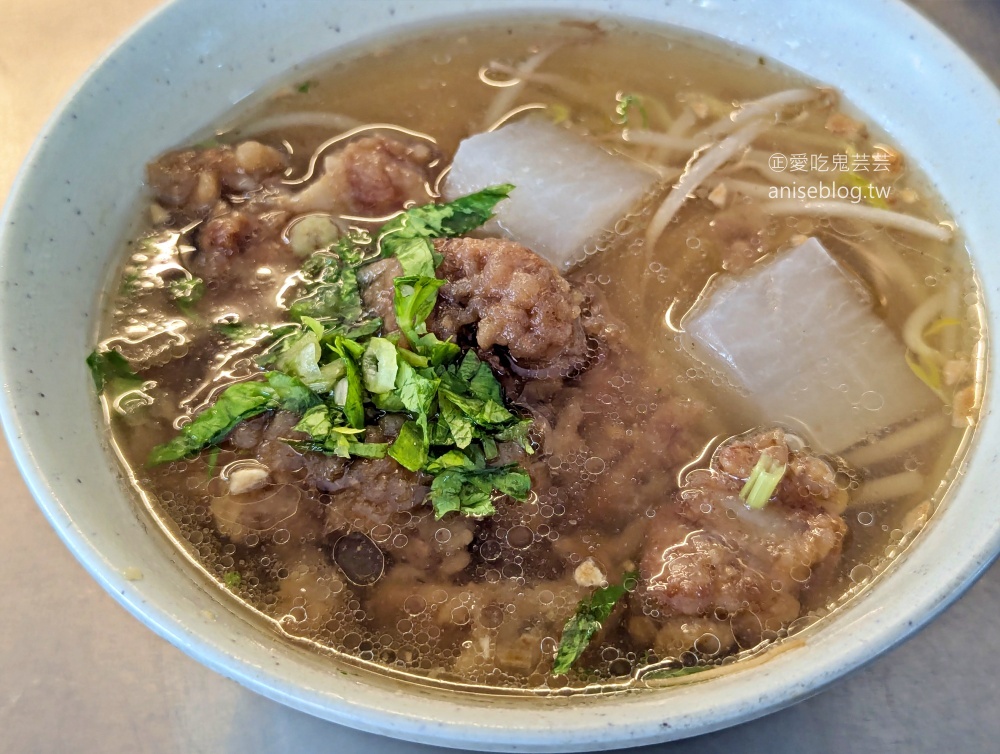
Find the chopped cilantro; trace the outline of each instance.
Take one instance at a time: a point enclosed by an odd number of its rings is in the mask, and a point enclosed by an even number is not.
[[[638,577],[634,571],[625,574],[621,584],[612,585],[598,589],[579,603],[576,612],[566,623],[556,652],[553,670],[554,675],[566,674],[587,648],[591,640],[608,618],[617,602],[634,586]]]
[[[401,360],[398,364],[398,369],[396,377],[396,387],[400,404],[402,408],[416,415],[429,414],[432,408],[434,399],[440,385],[440,380],[431,372],[415,369],[406,362]]]
[[[103,352],[94,351],[87,357],[86,362],[91,372],[97,391],[102,392],[107,386],[110,392],[123,392],[129,389],[134,389],[142,386],[143,380],[135,373],[127,360],[117,350],[111,349]]]
[[[389,444],[383,443],[363,442],[365,443],[348,443],[348,450],[351,456],[372,459],[383,458],[387,455]]]
[[[495,205],[514,187],[502,184],[445,204],[410,208],[382,227],[376,243],[357,231],[310,255],[298,272],[299,283],[287,308],[288,322],[276,326],[217,321],[215,328],[232,340],[252,343],[275,340],[256,360],[266,371],[264,379],[230,386],[172,440],[152,450],[148,463],[153,465],[183,458],[222,441],[238,422],[277,408],[301,415],[293,430],[308,437],[283,440],[298,450],[352,458],[392,458],[407,469],[434,476],[428,498],[438,519],[450,512],[473,516],[492,515],[494,499],[500,495],[523,501],[530,493],[531,477],[518,465],[488,466],[499,455],[498,442],[519,442],[530,454],[528,435],[532,422],[506,408],[503,391],[492,370],[471,351],[464,355],[456,343],[440,340],[425,326],[444,281],[434,276],[439,259],[430,240],[464,234],[490,219]],[[406,274],[394,280],[394,309],[401,332],[381,336],[382,321],[365,313],[356,270],[375,255],[397,257]],[[391,443],[363,442],[366,425],[377,410],[404,415],[400,432]],[[177,291],[177,301],[194,304],[198,283]]]
[[[229,588],[235,590],[241,586],[242,582],[242,578],[240,573],[236,571],[227,571],[223,577],[224,584]]]
[[[467,516],[480,517],[494,515],[493,497],[495,493],[506,495],[518,501],[526,501],[531,483],[528,473],[514,463],[503,466],[479,468],[448,468],[435,475],[428,498],[434,509],[435,518],[439,519],[450,512],[457,512]]]
[[[333,414],[327,405],[319,404],[309,409],[303,416],[301,420],[293,429],[310,435],[310,441],[284,440],[287,444],[299,450],[317,452],[346,458],[351,457],[380,458],[386,456],[388,445],[384,443],[368,443],[355,441],[365,431],[336,424],[341,414]]]
[[[366,238],[353,233],[342,238],[331,249],[314,252],[303,265],[300,274],[303,281],[303,289],[300,296],[292,302],[288,309],[291,320],[301,321],[304,316],[338,325],[350,326],[358,323],[363,313],[362,302],[355,269],[363,260]]]
[[[141,277],[139,272],[133,270],[126,273],[122,278],[119,289],[119,295],[124,296],[131,296],[139,290],[139,281]]]
[[[147,465],[152,466],[181,459],[204,448],[221,442],[239,422],[273,409],[280,408],[298,413],[302,413],[319,402],[318,397],[296,378],[279,372],[270,372],[265,375],[265,381],[255,381],[239,383],[230,386],[204,411],[183,427],[178,435],[168,442],[154,447],[147,461]]]
[[[524,470],[515,464],[488,468],[481,450],[472,445],[467,451],[451,450],[432,460],[426,466],[427,471],[435,475],[428,498],[438,520],[451,511],[470,516],[487,516],[494,514],[493,498],[495,494],[506,495],[516,500],[524,501],[530,491],[531,479]]]
[[[135,373],[128,361],[115,349],[102,352],[94,351],[87,357],[86,361],[98,392],[105,395],[111,410],[120,415],[129,415],[141,407],[149,405],[153,400],[149,394],[143,391],[147,382]]]
[[[190,314],[191,309],[203,296],[205,292],[205,283],[200,277],[187,277],[170,282],[167,287],[168,297],[183,314]]]
[[[214,476],[218,463],[219,456],[221,451],[220,447],[214,447],[209,454],[206,464],[207,470],[207,475],[210,479]]]
[[[382,257],[396,256],[407,276],[433,277],[437,262],[431,239],[461,236],[482,225],[492,218],[496,203],[507,197],[514,187],[508,183],[487,188],[445,204],[431,204],[410,208],[383,226],[378,235],[378,243]]]
[[[419,349],[421,338],[426,332],[425,321],[435,306],[437,298],[437,291],[446,281],[429,276],[414,275],[410,276],[398,277],[394,280],[394,307],[398,326],[411,344]]]
[[[448,391],[444,391],[438,398],[441,420],[450,432],[452,440],[460,449],[470,446],[474,436],[474,428],[471,421],[461,412],[452,400]]]
[[[365,425],[364,398],[364,390],[361,373],[357,360],[365,351],[356,342],[338,335],[332,347],[334,352],[339,356],[345,371],[345,375],[338,383],[339,390],[335,390],[334,395],[335,402],[343,411],[349,425],[356,429],[363,429]]]
[[[251,324],[238,321],[218,321],[213,324],[214,330],[233,342],[240,343],[250,343],[264,341],[282,334],[296,327],[292,324],[288,324],[273,326],[262,324]]]
[[[409,420],[403,424],[397,437],[388,449],[388,454],[404,467],[411,471],[418,471],[428,462],[429,442],[427,434],[417,421]]]

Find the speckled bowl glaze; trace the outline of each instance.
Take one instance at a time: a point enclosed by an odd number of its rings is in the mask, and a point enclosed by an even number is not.
[[[992,414],[992,394],[962,481],[913,549],[867,594],[796,646],[750,669],[657,692],[574,699],[483,698],[403,685],[370,674],[334,672],[328,660],[300,651],[247,621],[198,580],[148,527],[125,492],[104,445],[84,359],[93,342],[98,299],[133,209],[145,161],[221,115],[246,95],[305,61],[397,26],[432,23],[437,18],[546,9],[592,19],[610,15],[674,24],[740,44],[838,87],[876,122],[925,170],[950,205],[973,250],[988,298],[1000,290],[998,183],[995,158],[1000,140],[1000,95],[963,53],[911,9],[890,0],[806,0],[667,2],[640,0],[438,0],[434,2],[301,0],[296,3],[178,0],[147,20],[94,67],[46,127],[26,163],[3,217],[0,245],[0,343],[4,427],[23,473],[51,524],[90,573],[143,623],[203,663],[274,700],[348,726],[420,742],[496,751],[574,751],[616,748],[690,736],[754,718],[806,697],[904,639],[955,599],[1000,551],[1000,520],[994,509],[1000,429]],[[136,582],[124,578],[135,568],[145,576]],[[998,307],[989,320],[997,328]]]

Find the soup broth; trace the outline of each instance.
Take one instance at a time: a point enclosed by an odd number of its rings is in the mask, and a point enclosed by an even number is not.
[[[443,29],[381,43],[324,63],[255,98],[192,147],[152,164],[150,207],[109,292],[98,351],[121,353],[130,368],[104,367],[102,401],[115,447],[148,511],[192,561],[277,631],[351,663],[468,690],[549,693],[638,686],[743,662],[811,626],[870,584],[914,537],[952,483],[981,405],[983,336],[976,278],[944,207],[905,155],[836,97],[765,59],[666,32],[564,21],[519,21]],[[315,390],[353,448],[347,459],[303,434],[302,411],[273,403],[178,457],[150,464],[151,454],[215,404],[228,386],[280,370],[289,344],[318,325],[327,362],[344,343],[331,336],[328,322],[288,315],[309,278],[302,264],[353,229],[373,235],[405,206],[445,200],[449,167],[464,138],[531,118],[606,151],[651,177],[644,197],[561,268],[510,241],[483,241],[499,232],[491,226],[434,244],[444,285],[428,329],[478,356],[500,385],[505,418],[467,447],[483,447],[487,506],[437,515],[439,471],[407,470],[387,451],[417,418],[402,406],[381,410],[369,381],[362,430],[352,431],[343,372]],[[720,280],[740,280],[811,239],[819,240],[891,334],[923,395],[904,419],[864,431],[846,446],[825,448],[796,417],[758,415],[754,393],[691,346],[687,323],[717,303]],[[746,104],[779,92],[805,89],[815,98],[775,108],[756,134],[691,192],[659,233],[654,230],[666,198],[716,145],[739,135]],[[354,204],[304,194],[335,169],[329,157],[374,144],[357,164],[375,166],[400,194],[363,193],[348,168],[339,190],[355,191]],[[391,334],[393,282],[384,261],[364,260],[357,273],[366,311],[382,315],[381,327],[356,339]],[[487,325],[510,308],[535,318],[521,328],[504,321],[484,348]],[[412,353],[393,356],[392,374],[433,368]],[[511,492],[489,469],[530,476],[530,491]],[[871,210],[920,218],[933,230],[901,228]],[[754,480],[780,466],[782,476],[752,505]],[[877,412],[885,398],[868,391],[850,410]],[[461,299],[454,274],[483,287]],[[454,434],[430,455],[462,451]],[[552,354],[579,338],[575,361]],[[445,425],[440,392],[430,421]],[[532,421],[520,445],[511,428]],[[783,332],[763,331],[758,338],[782,341]],[[571,203],[573,186],[555,186]]]

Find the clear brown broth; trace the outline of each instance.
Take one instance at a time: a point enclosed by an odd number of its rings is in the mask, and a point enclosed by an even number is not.
[[[347,660],[412,677],[477,689],[553,691],[601,684],[637,685],[649,650],[620,627],[588,654],[587,672],[568,678],[547,675],[543,663],[523,671],[498,663],[464,662],[476,641],[513,642],[539,614],[560,627],[584,593],[567,573],[546,579],[547,559],[530,555],[532,548],[558,554],[572,564],[589,555],[618,573],[634,562],[634,540],[677,486],[679,472],[727,438],[750,430],[740,396],[686,356],[663,317],[672,301],[675,313],[688,310],[713,274],[740,271],[762,257],[791,246],[798,235],[814,235],[866,283],[873,283],[877,310],[897,333],[912,307],[942,286],[959,285],[965,303],[958,353],[973,356],[979,340],[978,293],[967,256],[960,247],[825,219],[766,218],[747,205],[733,220],[753,225],[752,244],[735,256],[704,196],[689,202],[653,250],[639,241],[647,210],[632,217],[621,232],[601,240],[569,279],[599,288],[613,317],[622,323],[628,362],[581,378],[588,421],[606,429],[589,435],[586,454],[569,451],[546,458],[555,475],[576,474],[590,492],[556,483],[523,505],[505,507],[490,523],[475,527],[463,576],[415,585],[388,576],[366,592],[341,580],[317,540],[303,541],[279,514],[267,531],[225,535],[213,523],[212,504],[225,490],[218,473],[242,458],[232,446],[157,470],[143,467],[149,449],[173,435],[177,415],[195,411],[224,385],[253,374],[252,352],[241,354],[211,332],[210,323],[230,315],[257,322],[280,321],[274,295],[299,263],[291,256],[271,265],[267,276],[250,269],[238,292],[210,289],[193,318],[179,315],[145,271],[159,258],[151,242],[170,240],[164,230],[144,230],[108,298],[108,316],[99,338],[148,367],[153,403],[138,420],[115,417],[110,426],[115,444],[151,514],[187,555],[217,581],[238,572],[240,584],[230,589],[244,604],[289,636]],[[586,95],[583,102],[529,82],[517,102],[567,106],[575,129],[599,137],[612,132],[616,94],[638,91],[677,110],[680,99],[706,95],[724,103],[748,100],[804,82],[767,60],[659,32],[614,26],[597,35],[584,27],[514,21],[485,28],[462,28],[376,45],[354,56],[325,63],[256,99],[227,122],[220,139],[236,141],[264,117],[302,111],[341,113],[364,123],[391,123],[432,135],[447,157],[477,125],[498,90],[480,81],[480,70],[494,59],[514,64],[554,38],[587,40],[561,48],[542,69],[571,79]],[[657,657],[658,662],[725,664],[748,657],[825,616],[876,578],[915,535],[924,512],[938,504],[956,472],[970,428],[948,429],[918,448],[872,467],[844,468],[844,485],[852,490],[867,477],[915,469],[926,475],[925,489],[904,499],[849,508],[845,516],[849,529],[838,573],[822,591],[811,595],[800,619],[767,636],[763,644],[723,658]],[[467,527],[432,523],[429,510],[395,519],[384,532],[364,532],[379,542],[398,542],[400,537],[442,539],[467,536]],[[683,439],[667,451],[635,441],[666,406],[682,414],[694,402],[704,402],[705,411],[687,423]],[[292,150],[292,175],[299,175],[329,132],[315,128],[291,128],[254,137]],[[906,211],[937,220],[947,214],[910,165],[892,180],[897,193],[911,187],[919,196]],[[906,278],[877,276],[878,265],[848,244],[858,241],[869,254],[892,259],[911,272]],[[824,136],[824,113],[796,125],[797,133]],[[640,460],[615,461],[615,443],[628,443]],[[559,635],[550,631],[536,640],[542,654],[553,652]],[[600,513],[611,495],[618,495],[624,517]],[[453,619],[442,624],[431,616],[437,605],[447,605]],[[756,143],[764,151],[784,149],[788,143],[779,138]],[[473,610],[480,610],[479,634],[462,623]],[[872,136],[855,141],[859,152],[885,140]],[[144,337],[170,323],[177,323],[177,334]],[[166,243],[159,259],[171,259],[175,249]]]

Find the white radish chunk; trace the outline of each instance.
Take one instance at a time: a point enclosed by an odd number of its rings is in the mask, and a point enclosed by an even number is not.
[[[485,228],[488,233],[500,233],[530,248],[562,271],[583,259],[586,242],[608,229],[634,207],[658,178],[653,172],[623,157],[613,155],[582,137],[540,118],[524,118],[493,131],[475,135],[462,141],[455,156],[445,189],[445,197],[450,200],[496,184],[509,183],[515,186],[509,198],[498,205],[496,216]]]
[[[859,283],[843,270],[816,239],[809,239],[799,246],[757,266],[743,276],[719,278],[703,301],[686,317],[683,326],[698,357],[724,374],[735,386],[744,389],[762,424],[779,423],[804,432],[820,451],[837,452],[863,439],[867,434],[909,418],[936,404],[937,398],[907,367],[902,343],[873,312],[870,299]]]

